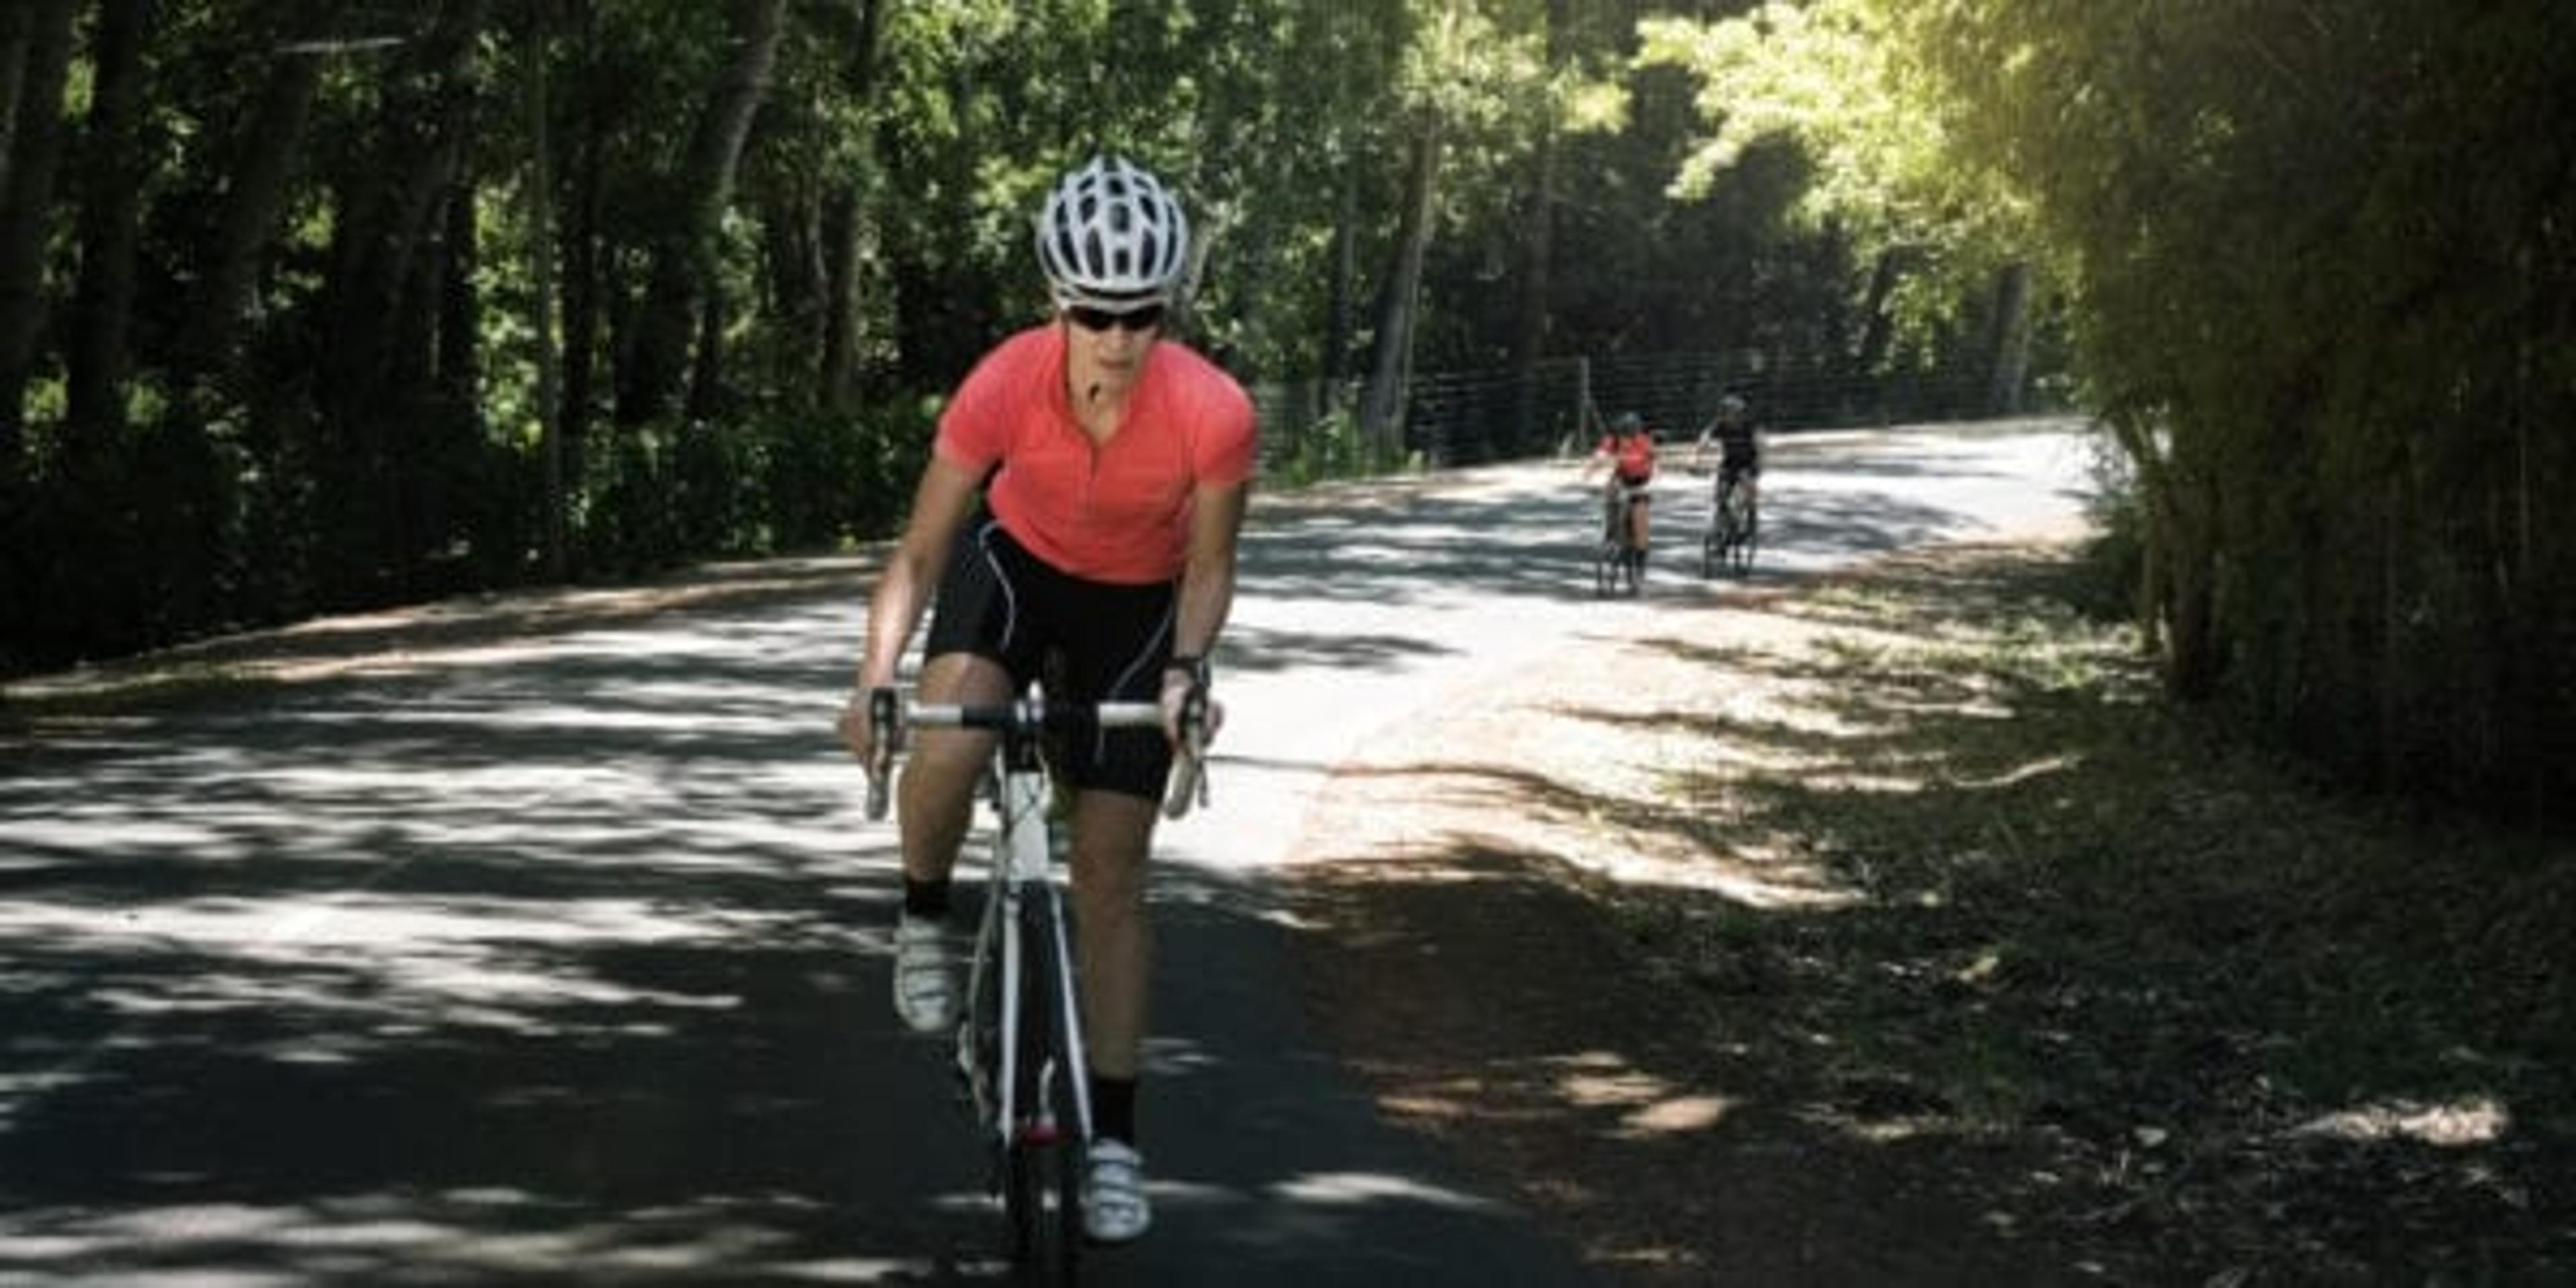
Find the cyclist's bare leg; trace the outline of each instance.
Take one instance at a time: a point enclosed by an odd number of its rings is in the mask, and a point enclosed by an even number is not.
[[[1649,549],[1649,523],[1651,506],[1643,501],[1635,501],[1630,505],[1631,535],[1632,548],[1641,551]]]
[[[984,731],[928,728],[911,731],[911,751],[899,779],[899,818],[904,875],[918,881],[939,881],[951,873],[970,822],[978,778],[992,753],[996,735]],[[1008,701],[1015,691],[1005,668],[989,659],[956,652],[924,661],[916,688],[916,698],[923,703],[987,703]]]
[[[1156,802],[1119,792],[1089,789],[1079,794],[1074,810],[1071,863],[1087,1052],[1092,1069],[1103,1077],[1135,1079],[1145,1030],[1152,945],[1151,926],[1145,910],[1147,856],[1158,811]]]

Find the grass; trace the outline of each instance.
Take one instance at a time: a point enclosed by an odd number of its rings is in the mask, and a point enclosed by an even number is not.
[[[1597,887],[1649,968],[1699,999],[1709,1042],[1760,1053],[1819,1119],[1859,1134],[1932,1134],[2008,1146],[2043,1161],[2018,1178],[1989,1172],[1971,1183],[1994,1220],[2076,1250],[2072,1261],[2152,1282],[2189,1267],[2193,1282],[2525,1283],[2576,1279],[2576,991],[2576,867],[2563,846],[2332,794],[2162,700],[2132,635],[2079,614],[2083,574],[2068,558],[2023,553],[1902,562],[1778,606],[1812,628],[1802,648],[1735,651],[1721,662],[1804,695],[1797,719],[1715,721],[1702,735],[1711,754],[1664,767],[1663,802],[1726,802],[1694,815],[1694,841],[1719,852],[1790,844],[1851,896],[1832,913],[1764,911],[1712,895]]]

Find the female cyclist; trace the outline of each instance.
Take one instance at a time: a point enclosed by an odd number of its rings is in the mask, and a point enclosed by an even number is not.
[[[1188,222],[1172,193],[1149,172],[1113,156],[1074,169],[1050,192],[1036,221],[1036,251],[1055,306],[1051,320],[1005,339],[973,368],[944,412],[904,530],[874,592],[855,691],[838,720],[842,739],[865,762],[875,741],[865,694],[893,682],[899,658],[938,588],[916,695],[930,703],[1004,702],[1024,691],[1051,653],[1062,661],[1050,698],[1161,702],[1167,728],[1075,738],[1060,775],[1074,790],[1070,866],[1097,1135],[1084,1178],[1085,1233],[1105,1243],[1135,1239],[1151,1222],[1134,1122],[1151,946],[1144,899],[1147,857],[1184,700],[1199,685],[1235,591],[1237,538],[1255,462],[1256,424],[1248,395],[1227,373],[1165,332],[1189,262]],[[948,933],[950,879],[993,734],[922,730],[897,787],[905,888],[893,980],[897,1012],[916,1031],[953,1026],[959,1002]]]

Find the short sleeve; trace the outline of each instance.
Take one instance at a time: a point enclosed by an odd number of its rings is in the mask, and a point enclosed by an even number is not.
[[[990,358],[971,371],[939,417],[934,454],[979,475],[992,466],[1003,454],[1006,420],[1000,413],[1004,401],[999,395],[1000,381],[996,379]]]
[[[1230,385],[1207,399],[1192,447],[1192,468],[1195,481],[1202,486],[1230,486],[1250,480],[1257,465],[1258,435],[1254,408],[1239,387]]]
[[[1034,328],[1014,336],[989,351],[967,375],[940,416],[934,446],[935,454],[980,475],[1009,453],[1013,429],[1030,395],[1031,373],[1052,370],[1048,342],[1053,333],[1045,328]],[[1061,363],[1060,352],[1055,352],[1053,361]]]

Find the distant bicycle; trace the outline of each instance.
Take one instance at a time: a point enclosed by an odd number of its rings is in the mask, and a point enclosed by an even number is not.
[[[1594,562],[1596,595],[1606,597],[1618,593],[1639,594],[1647,551],[1636,543],[1630,512],[1646,489],[1645,485],[1630,485],[1614,482],[1605,497]]]
[[[976,728],[1001,734],[981,791],[992,806],[991,872],[968,975],[967,1002],[957,1027],[953,1060],[967,1102],[992,1151],[989,1183],[1009,1218],[1021,1282],[1058,1287],[1076,1282],[1082,1235],[1080,1176],[1094,1137],[1092,1101],[1062,876],[1067,842],[1043,748],[1051,737],[1122,728],[1160,728],[1161,708],[1153,702],[1050,703],[1040,695],[1009,703],[959,706],[899,702],[895,690],[870,692],[873,727],[889,731],[868,771],[867,817],[884,818],[894,749],[911,727]],[[1186,741],[1176,758],[1163,812],[1176,819],[1206,798],[1202,766],[1207,710],[1204,688],[1192,693],[1182,717]]]
[[[1740,575],[1750,571],[1759,540],[1759,484],[1767,434],[1751,415],[1748,401],[1741,394],[1730,392],[1720,398],[1716,413],[1698,434],[1693,460],[1704,461],[1712,447],[1719,448],[1721,456],[1708,524],[1702,537],[1702,577],[1712,576],[1723,567]]]
[[[1721,568],[1742,576],[1751,569],[1759,543],[1759,499],[1744,485],[1742,475],[1722,472],[1703,539],[1703,577],[1714,576]]]

